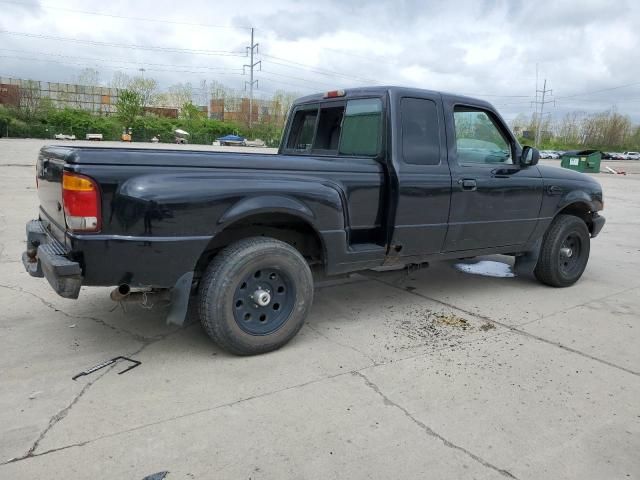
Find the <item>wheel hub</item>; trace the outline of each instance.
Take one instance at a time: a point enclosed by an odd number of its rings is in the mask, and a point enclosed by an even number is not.
[[[271,297],[270,293],[266,290],[261,290],[263,289],[259,288],[251,295],[253,300],[258,306],[263,307],[268,306],[271,301]]]
[[[560,249],[560,251],[561,255],[565,257],[570,258],[573,256],[573,251],[571,248],[567,247],[564,247]]]

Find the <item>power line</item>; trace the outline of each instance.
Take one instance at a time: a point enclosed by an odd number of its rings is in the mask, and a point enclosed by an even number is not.
[[[598,93],[626,88],[634,86],[640,85],[640,82],[634,82],[636,83],[627,84],[608,88],[597,90],[585,92],[578,94],[563,96],[556,97],[556,99],[561,99],[572,98],[581,96],[585,96]]]
[[[193,26],[209,28],[248,29],[252,27],[241,25],[235,26],[185,22],[162,19],[143,17],[133,17],[97,12],[93,12],[45,4],[30,3],[7,0],[0,0],[0,3],[13,4],[28,7],[49,9],[94,16],[109,17],[109,18],[129,20],[179,25],[186,26]]]
[[[296,80],[303,82],[308,85],[310,83],[318,85],[322,85],[324,87],[334,88],[336,84],[331,84],[314,80],[309,80],[305,78],[301,77],[292,76],[284,74],[263,70],[261,70],[261,74],[264,75],[271,76],[271,75],[284,78]]]
[[[379,84],[381,83],[374,80],[329,70],[319,69],[314,66],[271,55],[262,53],[260,57],[266,57],[269,59],[279,60],[285,64],[271,60],[270,63],[281,65],[290,68],[301,68],[324,75],[333,76],[339,76],[365,82]]]
[[[214,67],[186,64],[176,64],[156,63],[140,61],[135,61],[117,58],[109,59],[105,59],[93,57],[75,56],[57,54],[46,52],[37,52],[25,50],[11,49],[0,48],[0,51],[8,52],[23,53],[31,55],[44,55],[47,57],[53,57],[66,58],[76,60],[86,60],[91,62],[110,63],[121,63],[137,65],[142,65],[166,67],[189,68],[194,68],[210,70],[231,71],[240,73],[242,70],[238,68]],[[5,56],[5,58],[21,58],[19,57],[15,57]]]
[[[0,55],[0,58],[10,58],[27,61],[35,61],[66,65],[87,66],[87,64],[83,62],[83,63],[58,60],[38,58],[6,55]],[[158,68],[147,68],[144,70],[151,71],[181,73],[202,74],[207,73],[202,71],[186,70],[164,69]],[[115,70],[121,69],[122,70],[126,70],[139,71],[139,67],[134,66],[128,67],[109,65],[103,65],[106,67]],[[240,71],[236,72],[215,72],[222,76],[235,75],[243,75]]]
[[[244,52],[238,52],[219,50],[203,50],[158,46],[151,46],[105,42],[65,37],[61,37],[38,34],[0,30],[0,34],[5,34],[33,38],[67,42],[86,44],[98,46],[103,46],[143,50],[158,51],[163,51],[177,53],[184,53],[196,55],[221,56],[240,57],[246,56]]]

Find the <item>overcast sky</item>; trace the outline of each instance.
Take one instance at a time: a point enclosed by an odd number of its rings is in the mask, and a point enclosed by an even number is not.
[[[73,83],[83,66],[99,69],[101,83],[108,85],[115,70],[134,75],[145,67],[144,75],[156,78],[163,89],[176,82],[218,81],[239,89],[249,77],[242,75],[245,48],[249,43],[250,27],[255,27],[255,41],[260,44],[256,59],[262,62],[257,94],[267,95],[279,89],[303,94],[335,88],[376,84],[395,84],[474,95],[490,100],[508,117],[533,111],[537,63],[540,90],[545,79],[557,104],[544,107],[555,116],[574,110],[591,112],[613,107],[640,123],[640,1],[623,0],[539,1],[485,1],[347,0],[302,2],[289,0],[201,1],[63,1],[0,1],[0,76]]]

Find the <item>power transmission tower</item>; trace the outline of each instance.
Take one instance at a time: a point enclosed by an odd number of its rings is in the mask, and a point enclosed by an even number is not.
[[[243,65],[243,75],[245,72],[245,68],[249,68],[250,72],[250,81],[248,82],[245,81],[245,91],[248,84],[249,88],[249,129],[252,125],[253,99],[253,94],[254,84],[257,88],[258,83],[258,79],[254,80],[254,68],[259,65],[261,71],[261,61],[254,62],[254,52],[258,54],[258,48],[259,44],[254,42],[254,28],[251,28],[251,41],[250,46],[246,47],[250,57],[250,63]]]
[[[547,93],[552,94],[552,89],[547,90],[546,87],[547,81],[545,78],[543,85],[543,89],[541,90],[536,89],[536,116],[537,114],[538,104],[540,107],[540,112],[537,121],[536,133],[535,137],[534,146],[537,148],[539,144],[540,140],[542,124],[544,112],[544,108],[545,104],[551,103],[555,104],[555,100],[545,100]],[[541,95],[541,99],[539,102],[537,99],[539,92]]]

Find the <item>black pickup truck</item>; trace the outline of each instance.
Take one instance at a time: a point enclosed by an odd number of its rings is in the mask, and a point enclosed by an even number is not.
[[[581,277],[588,260],[591,239],[604,226],[602,189],[589,175],[538,164],[539,153],[531,147],[521,147],[497,111],[486,101],[438,92],[395,87],[376,87],[333,91],[301,98],[292,107],[278,155],[124,148],[44,147],[36,163],[40,217],[27,223],[27,247],[22,260],[31,276],[45,276],[58,295],[77,299],[81,286],[114,286],[113,300],[167,298],[171,302],[168,321],[182,325],[191,302],[208,334],[224,349],[237,354],[254,354],[276,349],[291,339],[300,329],[312,303],[314,274],[329,276],[389,265],[402,265],[489,254],[514,255],[516,273],[532,273],[543,283],[557,287],[571,286]]]

